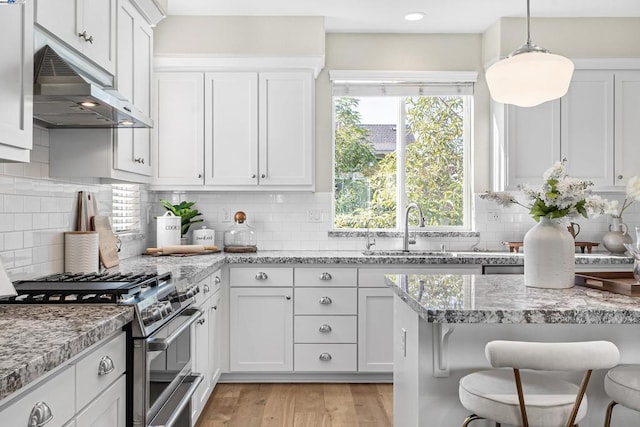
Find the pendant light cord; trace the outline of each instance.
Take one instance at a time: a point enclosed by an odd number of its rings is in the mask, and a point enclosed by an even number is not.
[[[527,0],[527,14],[526,27],[527,35],[526,44],[527,46],[531,46],[530,29],[530,0]]]

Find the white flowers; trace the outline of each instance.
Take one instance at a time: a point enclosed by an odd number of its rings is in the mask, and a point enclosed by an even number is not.
[[[599,215],[605,212],[606,202],[601,197],[592,195],[591,190],[592,182],[581,180],[567,176],[566,171],[566,160],[556,163],[544,173],[544,183],[539,190],[522,184],[519,188],[528,200],[528,204],[521,203],[508,193],[496,192],[487,192],[479,197],[488,200],[492,200],[503,206],[508,206],[512,204],[517,204],[528,208],[533,218],[538,222],[541,216],[549,218],[576,217],[580,215],[586,217]],[[638,180],[633,187],[640,201],[640,180]]]
[[[621,217],[623,212],[635,201],[640,201],[640,177],[636,176],[632,176],[628,181],[626,187],[626,195],[621,207],[618,200],[611,200],[606,202],[606,213],[614,217]]]

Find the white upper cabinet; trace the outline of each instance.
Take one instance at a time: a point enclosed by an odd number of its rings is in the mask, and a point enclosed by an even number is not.
[[[259,184],[265,186],[313,186],[313,107],[314,103],[312,86],[313,80],[310,72],[269,72],[260,74],[259,143]]]
[[[577,70],[574,74],[568,93],[561,99],[561,157],[568,159],[567,168],[568,174],[574,177],[591,180],[596,187],[604,187],[613,185],[614,156],[614,110],[613,106],[614,86],[614,73],[609,71],[589,71]]]
[[[4,5],[0,14],[0,37],[4,42],[0,44],[0,67],[3,71],[0,81],[0,143],[0,159],[25,162],[29,161],[29,154],[32,147],[33,135],[32,113],[33,107],[32,95],[33,79],[33,16],[32,1],[28,0],[25,4]]]
[[[153,50],[153,33],[151,27],[128,0],[118,0],[117,17],[117,66],[116,83],[118,91],[130,101],[147,116],[151,115],[150,101],[151,97],[151,65]],[[148,176],[152,176],[151,147],[151,131],[147,129],[137,129],[119,128],[116,134],[115,146],[114,167],[116,169]]]
[[[156,72],[157,103],[155,113],[157,141],[157,189],[164,185],[200,185],[203,189],[220,190],[313,190],[313,131],[314,83],[312,71],[254,72],[224,72],[201,73]],[[204,91],[191,85],[204,81]],[[203,149],[195,145],[202,141]],[[204,135],[199,134],[204,127]]]
[[[154,184],[174,186],[185,185],[204,185],[204,74],[197,72],[164,72],[155,74],[153,94],[154,98],[153,109],[154,129],[152,133],[155,147],[153,154]]]
[[[89,59],[110,73],[115,75],[116,63],[116,0],[38,0],[36,4],[35,20],[37,24],[71,47],[82,53]]]
[[[509,189],[515,189],[518,185],[525,184],[535,185],[542,183],[544,171],[560,158],[560,100],[554,100],[534,107],[526,108],[510,105],[505,108],[506,137],[509,144],[504,147],[506,158],[506,175]]]
[[[614,125],[615,141],[615,169],[614,173],[615,185],[626,185],[628,178],[635,175],[640,175],[640,71],[623,71],[615,73],[615,121]]]
[[[208,143],[205,146],[205,158],[206,184],[215,185],[254,185],[258,183],[258,74],[254,72],[235,73],[231,72],[205,73],[205,138]]]
[[[494,189],[514,189],[520,184],[541,184],[543,172],[555,162],[563,158],[567,158],[568,174],[574,177],[593,181],[595,189],[604,190],[622,189],[630,176],[640,175],[640,145],[636,142],[640,131],[640,70],[612,70],[601,67],[597,70],[580,69],[575,71],[568,93],[559,100],[548,102],[532,108],[523,108],[493,103],[493,120],[494,162],[497,166],[494,176]]]

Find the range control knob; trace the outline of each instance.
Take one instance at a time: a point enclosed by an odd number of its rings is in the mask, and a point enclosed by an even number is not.
[[[162,319],[162,314],[159,308],[152,306],[142,311],[141,316],[144,325],[148,325],[153,323],[154,322]]]

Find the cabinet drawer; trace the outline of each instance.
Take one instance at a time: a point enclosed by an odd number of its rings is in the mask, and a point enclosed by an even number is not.
[[[126,369],[126,333],[122,332],[102,346],[94,350],[88,355],[79,361],[76,366],[76,373],[79,380],[76,386],[76,406],[79,411],[81,409],[122,375]]]
[[[295,268],[295,286],[325,287],[327,286],[334,287],[347,286],[351,287],[357,285],[357,268],[337,268]]]
[[[320,315],[351,314],[355,315],[357,312],[357,288],[297,288],[294,292],[295,297],[294,302],[294,313],[297,315]]]
[[[2,419],[1,424],[8,426],[27,426],[30,418],[30,414],[35,405],[44,403],[48,406],[53,417],[50,422],[45,425],[48,427],[58,427],[62,426],[74,416],[75,410],[74,402],[75,398],[75,371],[74,366],[68,366],[50,379],[46,380],[43,384],[37,384],[35,388],[5,408],[1,409]]]
[[[329,372],[348,371],[356,371],[357,365],[357,344],[296,344],[294,347],[294,367],[295,371]]]
[[[293,268],[258,267],[251,267],[249,268],[234,268],[230,269],[230,286],[234,287],[247,286],[255,287],[260,286],[276,286],[278,287],[293,286]]]
[[[294,325],[294,338],[296,343],[357,343],[357,316],[295,316]]]

